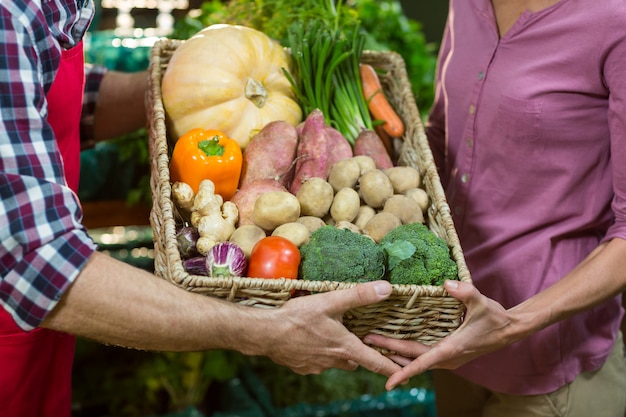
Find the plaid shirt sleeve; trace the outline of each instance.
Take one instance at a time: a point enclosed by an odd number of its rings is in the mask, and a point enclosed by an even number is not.
[[[95,143],[94,133],[93,129],[95,112],[99,89],[103,78],[108,70],[105,66],[90,64],[85,64],[85,88],[80,129],[81,139],[81,149],[85,149],[93,147]]]
[[[82,24],[86,29],[90,19],[86,9],[80,10],[73,0],[54,0],[47,2],[4,2],[0,3],[0,304],[24,331],[37,327],[62,297],[96,248],[81,223],[82,214],[77,196],[66,186],[60,157],[53,132],[46,120],[46,94],[53,80],[60,57],[60,46],[69,47]],[[58,17],[58,26],[49,27],[45,16]],[[52,38],[51,33],[60,34]]]

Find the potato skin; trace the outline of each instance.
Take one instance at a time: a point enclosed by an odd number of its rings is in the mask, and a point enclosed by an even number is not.
[[[388,212],[395,215],[401,220],[403,224],[416,223],[414,222],[424,223],[424,218],[423,213],[417,202],[411,198],[401,194],[396,194],[389,198],[384,205],[383,212]]]
[[[252,224],[247,224],[237,228],[231,235],[229,239],[230,242],[234,243],[242,249],[248,259],[252,249],[257,242],[267,236],[264,230],[257,226]]]
[[[404,195],[413,199],[417,202],[421,209],[424,214],[426,212],[430,203],[430,198],[425,190],[421,188],[414,188],[406,191]]]
[[[330,209],[330,213],[335,223],[343,221],[352,222],[356,217],[360,208],[360,198],[358,192],[352,188],[346,187],[338,191],[335,195]]]
[[[314,231],[323,226],[327,224],[320,218],[313,216],[302,216],[296,221],[306,226],[311,234]]]
[[[357,162],[360,168],[360,175],[362,175],[367,172],[373,170],[377,169],[376,166],[374,159],[369,156],[365,155],[354,155],[352,159]]]
[[[359,191],[364,203],[376,209],[383,207],[385,201],[393,195],[393,186],[388,176],[383,171],[376,169],[378,170],[368,171],[362,175],[359,180]]]
[[[299,189],[296,196],[297,197],[301,207],[301,215],[306,216],[313,216],[321,218],[325,216],[329,211],[333,201],[334,193],[333,187],[328,182],[321,178],[317,177],[313,177],[306,180]]]
[[[380,243],[382,239],[388,232],[402,224],[401,220],[393,214],[386,212],[379,212],[368,222],[363,230],[363,233],[371,237],[376,243]]]
[[[236,192],[231,200],[237,206],[239,213],[238,225],[254,224],[253,218],[254,206],[258,197],[267,192],[274,191],[287,191],[287,188],[275,179],[262,179],[247,183]]]
[[[243,159],[242,174],[239,186],[243,187],[250,182],[262,179],[275,179],[287,188],[293,178],[295,167],[294,163],[298,141],[298,135],[296,127],[285,121],[277,120],[267,124],[254,136],[243,152]]]
[[[359,209],[356,217],[353,222],[360,230],[364,229],[367,222],[373,218],[376,213],[375,209],[367,205],[361,205]]]
[[[291,241],[296,247],[300,248],[301,246],[309,241],[311,232],[309,230],[307,226],[303,224],[296,221],[283,224],[275,228],[271,235],[274,236],[280,236],[285,238]]]
[[[327,181],[333,188],[334,192],[338,192],[340,189],[348,187],[354,189],[361,174],[361,168],[358,161],[354,158],[348,158],[336,162],[330,168]]]
[[[393,185],[395,194],[403,194],[409,190],[415,188],[419,188],[421,184],[421,176],[418,170],[413,167],[407,166],[397,166],[384,170],[385,174],[389,177]]]
[[[281,225],[290,222],[295,222],[300,216],[300,205],[296,197],[288,191],[270,191],[259,196],[256,200],[254,205],[253,218],[254,224],[269,232]]]

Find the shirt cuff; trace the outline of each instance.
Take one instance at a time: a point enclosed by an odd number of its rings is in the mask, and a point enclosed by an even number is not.
[[[79,274],[91,255],[96,251],[96,245],[84,230],[73,230],[24,255],[0,282],[0,302],[5,309],[13,318],[18,326],[26,331],[36,328],[54,308]]]

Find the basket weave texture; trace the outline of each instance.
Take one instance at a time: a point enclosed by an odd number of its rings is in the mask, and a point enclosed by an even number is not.
[[[157,42],[152,48],[150,63],[150,88],[147,97],[151,167],[151,184],[153,203],[150,219],[154,234],[155,274],[189,291],[216,297],[244,305],[263,308],[279,308],[295,294],[327,292],[352,287],[358,284],[332,281],[311,281],[286,279],[238,278],[214,278],[192,275],[185,271],[176,242],[176,209],[172,201],[169,171],[169,147],[166,117],[161,94],[161,80],[172,54],[183,41],[166,39]],[[404,61],[400,55],[394,52],[363,51],[361,61],[372,65],[378,70],[386,94],[407,127],[398,163],[418,168],[431,201],[426,217],[426,223],[432,231],[447,241],[459,271],[459,280],[467,282],[471,280],[438,175],[406,72]],[[370,332],[400,339],[416,340],[426,344],[432,344],[454,331],[461,323],[464,309],[462,304],[450,296],[440,286],[394,285],[391,296],[383,302],[350,310],[344,316],[344,325],[361,339]]]

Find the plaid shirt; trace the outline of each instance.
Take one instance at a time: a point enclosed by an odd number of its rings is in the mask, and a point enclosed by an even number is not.
[[[39,325],[69,287],[96,248],[81,223],[82,213],[77,196],[66,186],[61,159],[51,127],[47,122],[46,94],[52,85],[60,60],[62,49],[69,49],[78,43],[90,24],[94,9],[92,0],[49,0],[38,2],[26,0],[3,0],[0,4],[0,304],[10,313],[21,328],[28,330]]]

